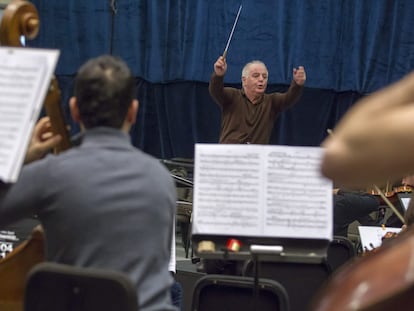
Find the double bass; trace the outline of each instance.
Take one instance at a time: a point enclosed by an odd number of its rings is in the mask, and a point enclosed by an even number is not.
[[[37,227],[33,229],[30,239],[23,242],[4,258],[0,260],[0,277],[2,281],[0,283],[0,311],[19,311],[23,310],[23,305],[26,276],[33,266],[45,259],[44,250],[44,235],[41,227]],[[12,0],[7,6],[4,11],[0,26],[0,42],[1,46],[22,47],[21,38],[22,36],[27,39],[34,39],[37,35],[39,31],[39,18],[38,13],[34,5],[27,1],[23,0]],[[54,149],[55,153],[63,151],[71,147],[69,132],[66,126],[61,105],[61,98],[57,80],[53,78],[44,102],[44,106],[46,113],[50,118],[52,129],[55,134],[60,134],[62,138],[59,145]]]

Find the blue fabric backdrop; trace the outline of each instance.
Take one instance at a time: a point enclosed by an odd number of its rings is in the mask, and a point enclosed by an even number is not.
[[[214,62],[223,51],[240,4],[243,8],[228,53],[228,72],[224,81],[229,85],[239,87],[241,69],[247,61],[258,58],[267,64],[269,71],[269,90],[285,90],[292,78],[292,68],[303,64],[307,72],[306,90],[299,103],[280,117],[276,123],[272,139],[272,144],[301,145],[319,145],[325,136],[327,128],[332,128],[345,112],[361,97],[399,79],[414,68],[414,0],[243,0],[116,0],[114,13],[108,0],[57,0],[53,1],[33,0],[39,11],[41,26],[38,38],[29,44],[34,46],[61,49],[61,55],[56,72],[62,89],[65,107],[70,94],[73,76],[80,65],[90,57],[111,52],[125,59],[137,78],[140,107],[138,122],[131,133],[133,144],[158,157],[192,157],[194,142],[217,142],[220,123],[220,111],[208,94],[207,86]]]

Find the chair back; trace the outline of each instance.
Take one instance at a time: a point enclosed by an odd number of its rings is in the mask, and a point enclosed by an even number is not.
[[[242,276],[255,276],[256,272],[258,277],[270,279],[278,282],[286,289],[289,299],[290,311],[303,311],[308,310],[309,305],[314,295],[321,286],[328,278],[331,272],[330,267],[324,262],[318,263],[289,261],[283,262],[260,261],[256,270],[253,259],[246,262],[243,268]]]
[[[93,310],[108,311],[112,310],[123,311],[138,311],[137,289],[130,279],[124,274],[119,272],[89,268],[84,268],[48,262],[44,262],[35,266],[29,273],[26,284],[26,288],[24,302],[24,311],[89,311]]]
[[[266,279],[258,279],[256,284],[254,278],[248,277],[210,274],[202,277],[196,283],[193,290],[192,311],[260,311],[289,311],[289,306],[287,292],[278,282]]]
[[[352,259],[356,257],[356,250],[353,244],[348,238],[340,236],[334,236],[333,240],[330,243],[327,250],[327,261],[333,272],[345,263]]]

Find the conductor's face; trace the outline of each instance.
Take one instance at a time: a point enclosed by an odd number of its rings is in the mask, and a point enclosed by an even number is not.
[[[266,68],[263,64],[251,64],[249,68],[249,74],[245,77],[243,77],[243,86],[246,93],[251,94],[260,95],[264,93],[266,89],[268,80],[268,72]]]

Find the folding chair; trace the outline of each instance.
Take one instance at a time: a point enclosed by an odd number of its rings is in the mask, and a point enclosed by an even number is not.
[[[254,260],[248,260],[243,268],[243,276],[255,276],[257,271],[257,277],[270,279],[278,282],[286,289],[289,299],[290,311],[302,311],[307,310],[310,303],[314,295],[318,289],[328,278],[331,272],[330,267],[324,262],[319,263],[303,262],[293,262],[287,261],[280,262],[260,261],[256,271]]]
[[[222,275],[210,274],[199,279],[195,285],[193,290],[192,311],[265,311],[269,310],[276,311],[289,311],[289,306],[288,297],[284,288],[276,281],[265,279],[257,279],[257,284],[254,278],[246,277]]]
[[[89,311],[93,310],[108,311],[138,311],[137,289],[130,279],[125,274],[118,272],[98,269],[84,268],[55,263],[45,262],[37,265],[30,271],[27,279],[24,302],[24,311]]]
[[[352,242],[348,238],[340,236],[334,236],[333,240],[329,244],[327,251],[327,262],[332,270],[333,271],[337,269],[345,263],[356,256],[356,250]]]

